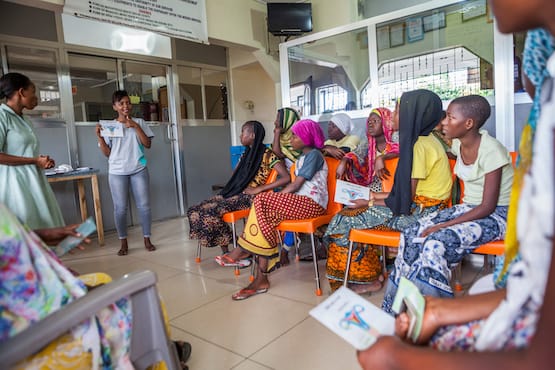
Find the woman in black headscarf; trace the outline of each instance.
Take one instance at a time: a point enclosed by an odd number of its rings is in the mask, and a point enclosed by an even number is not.
[[[257,121],[248,121],[243,125],[240,137],[241,144],[247,147],[232,176],[219,195],[213,197],[189,208],[187,214],[190,225],[190,239],[198,239],[201,246],[210,247],[220,246],[223,253],[228,253],[228,246],[232,241],[232,232],[230,228],[221,218],[224,213],[249,208],[255,195],[261,192],[283,186],[290,182],[290,176],[283,162],[268,148],[263,143],[265,131],[261,123]],[[267,178],[274,167],[278,173],[278,178],[274,183],[266,184]]]
[[[327,232],[325,237],[340,243],[348,243],[349,231],[353,229],[381,229],[401,231],[422,216],[447,206],[452,184],[452,179],[448,159],[440,142],[434,135],[429,135],[441,117],[442,111],[442,102],[436,94],[427,90],[415,90],[403,94],[397,104],[392,119],[393,130],[399,130],[399,159],[394,179],[394,185],[391,192],[371,192],[370,200],[358,199],[334,217],[327,230],[347,230],[344,234],[332,234]],[[372,270],[366,276],[357,276],[355,280],[349,280],[351,288],[360,292],[381,290],[384,279],[380,272]],[[351,264],[362,264],[360,270],[368,270],[367,266],[380,266],[375,248],[367,247]],[[327,272],[332,288],[341,285],[344,274],[335,271],[346,263],[346,252],[342,257],[344,261],[328,261]]]

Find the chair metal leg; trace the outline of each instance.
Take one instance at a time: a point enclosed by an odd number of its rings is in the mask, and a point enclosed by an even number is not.
[[[387,270],[387,260],[386,256],[387,250],[386,246],[383,246],[382,244],[381,248],[382,258],[383,268],[382,273],[385,278],[387,278],[388,273]]]
[[[252,282],[254,281],[255,277],[254,275],[256,270],[256,266],[258,265],[258,256],[253,256],[253,258],[251,266],[251,273],[249,277],[249,281]]]
[[[294,239],[296,256],[295,258],[298,263],[300,260],[300,247],[301,241],[297,233],[295,231],[294,235]]]
[[[454,288],[455,292],[460,292],[463,290],[462,281],[461,282],[462,276],[462,262],[461,260],[453,269],[453,276]]]
[[[315,292],[317,296],[321,296],[322,295],[322,291],[320,286],[319,273],[318,262],[318,258],[316,253],[316,249],[314,239],[314,235],[315,234],[311,233],[311,244],[312,248],[313,262],[315,271],[316,287],[316,292]]]
[[[236,232],[235,223],[234,221],[231,225],[232,229],[232,235],[233,247],[234,249],[237,248]],[[238,267],[236,266],[234,270],[235,277],[240,275],[240,271]]]
[[[348,282],[348,278],[350,267],[351,260],[353,247],[354,243],[355,242],[351,241],[349,243],[348,257],[347,255],[346,268],[345,273],[343,286],[346,287],[347,287]]]
[[[200,263],[201,261],[201,245],[199,240],[197,243],[197,254],[195,260],[196,263]]]

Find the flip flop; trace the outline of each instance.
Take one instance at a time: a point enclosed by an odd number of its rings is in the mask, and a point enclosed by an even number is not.
[[[258,294],[262,294],[267,292],[269,288],[253,289],[243,288],[245,289],[242,289],[238,292],[232,295],[232,299],[236,301],[243,300],[244,300]]]
[[[129,249],[125,248],[126,249],[122,248],[118,251],[117,255],[120,256],[124,256],[128,254],[128,250]]]
[[[188,365],[185,365],[191,354],[192,347],[190,343],[182,341],[173,341],[174,344],[181,364],[182,368],[184,368]]]
[[[220,255],[215,257],[215,262],[221,266],[226,267],[233,267],[244,268],[250,266],[252,262],[250,259],[233,260],[228,254],[223,254],[225,255]]]

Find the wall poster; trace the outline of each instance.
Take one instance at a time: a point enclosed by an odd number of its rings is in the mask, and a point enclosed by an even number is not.
[[[159,0],[155,1],[145,0],[91,0],[87,1],[77,0],[65,0],[64,13],[79,17],[83,17],[105,22],[143,29],[196,42],[208,43],[205,0]]]

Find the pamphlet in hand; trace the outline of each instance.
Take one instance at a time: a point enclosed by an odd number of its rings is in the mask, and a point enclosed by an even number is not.
[[[123,137],[123,125],[120,123],[116,121],[112,120],[100,120],[99,122],[102,127],[101,132],[101,136],[106,137]]]
[[[369,200],[370,196],[370,188],[342,180],[336,180],[336,188],[334,200],[337,203],[348,205],[352,204],[352,200],[361,199]]]
[[[421,333],[423,318],[425,307],[425,300],[417,287],[407,279],[403,277],[401,277],[396,295],[391,309],[396,313],[399,314],[406,311],[410,321],[407,336],[409,338],[414,342],[416,342]]]
[[[373,345],[380,336],[385,335],[393,335],[394,331],[395,319],[391,316],[349,289],[342,286],[328,298],[308,313],[312,316],[352,345],[358,350],[363,350],[368,348]]]
[[[84,239],[96,230],[96,225],[91,216],[86,220],[74,230],[81,235],[78,237],[72,236],[68,236],[62,240],[58,246],[53,250],[59,258],[60,257],[79,245]]]

